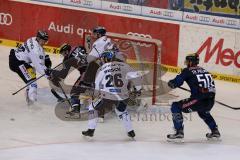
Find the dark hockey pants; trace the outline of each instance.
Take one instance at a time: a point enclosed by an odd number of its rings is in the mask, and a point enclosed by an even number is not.
[[[33,72],[33,67],[27,63],[23,61],[18,60],[15,55],[15,51],[13,49],[10,51],[9,60],[9,67],[12,71],[17,73],[26,84],[35,79],[36,79],[36,75],[34,71]]]
[[[171,109],[173,120],[174,127],[176,130],[183,129],[183,117],[182,112],[186,113],[197,112],[200,118],[204,120],[204,121],[208,126],[211,130],[216,128],[217,126],[217,125],[214,119],[210,113],[215,101],[214,95],[210,96],[211,97],[203,99],[191,98],[186,99],[176,102],[173,103],[171,107]]]

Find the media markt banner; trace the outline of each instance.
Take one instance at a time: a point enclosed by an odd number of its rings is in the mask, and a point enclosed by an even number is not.
[[[228,16],[228,15],[235,18],[239,18],[240,12],[240,0],[185,0],[184,3],[184,9],[186,10],[190,10],[198,13],[201,12],[207,12],[211,14],[212,13],[224,15]]]
[[[238,30],[229,29],[212,27],[207,26],[197,25],[184,24],[180,26],[179,50],[179,54],[178,65],[180,66],[184,66],[184,60],[185,56],[189,53],[198,53],[200,57],[200,65],[212,72],[239,76],[240,62],[240,53],[239,40],[240,31]]]

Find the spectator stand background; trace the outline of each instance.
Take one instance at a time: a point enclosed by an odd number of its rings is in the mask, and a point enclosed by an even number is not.
[[[67,5],[106,10],[114,12],[118,12],[128,14],[140,15],[142,16],[173,20],[210,25],[231,28],[240,29],[240,0],[34,0],[36,1],[40,1],[60,4]]]
[[[209,14],[209,15],[222,16],[234,18],[240,18],[240,0],[185,0],[184,3],[184,11],[186,11],[198,13]]]

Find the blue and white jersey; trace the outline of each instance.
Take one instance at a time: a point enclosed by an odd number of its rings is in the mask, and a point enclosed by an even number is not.
[[[44,74],[45,74],[46,67],[45,64],[45,53],[43,47],[39,45],[39,44],[36,39],[36,37],[31,37],[33,38],[29,38],[28,40],[15,50],[15,55],[18,60],[23,61],[27,63],[32,65],[32,67],[36,69],[37,72],[43,75]]]
[[[106,63],[98,69],[98,70],[95,81],[95,90],[99,92],[102,98],[113,100],[123,100],[129,98],[129,94],[128,87],[130,82],[133,83],[137,90],[141,89],[142,75],[140,74],[132,68],[127,64],[122,62],[108,62],[110,63]]]
[[[208,93],[214,93],[216,92],[215,85],[212,75],[206,70],[204,68],[197,66],[196,67],[184,68],[180,74],[175,77],[172,81],[175,85],[177,87],[181,86],[184,82],[184,81],[187,83],[191,90],[191,97],[200,97],[205,94]]]

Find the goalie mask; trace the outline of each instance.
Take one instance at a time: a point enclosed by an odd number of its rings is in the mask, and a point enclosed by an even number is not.
[[[79,46],[75,48],[72,52],[72,54],[75,58],[79,59],[82,63],[87,63],[86,56],[87,58],[87,53],[85,47],[81,46]]]

